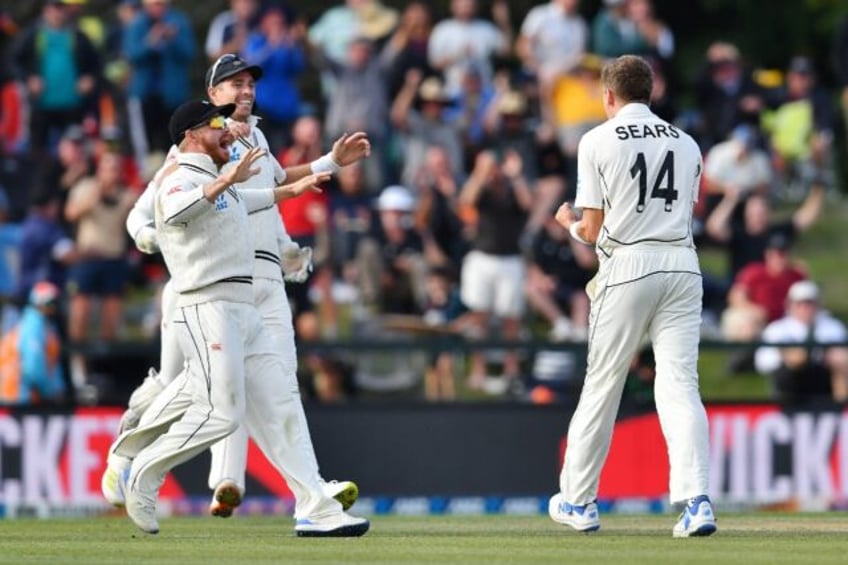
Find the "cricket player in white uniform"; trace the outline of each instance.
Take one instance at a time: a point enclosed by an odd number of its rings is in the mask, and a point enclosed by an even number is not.
[[[254,303],[252,277],[254,250],[247,213],[271,208],[276,200],[297,195],[330,177],[328,173],[308,176],[290,186],[238,191],[231,185],[261,174],[261,167],[254,166],[267,156],[263,148],[255,147],[219,176],[216,168],[227,163],[233,136],[213,120],[205,107],[229,116],[237,104],[217,106],[204,102],[190,102],[177,109],[169,126],[176,143],[181,143],[177,169],[163,177],[156,194],[156,234],[178,295],[173,330],[179,332],[182,350],[187,359],[188,378],[175,392],[174,403],[181,404],[190,396],[189,408],[164,434],[158,435],[173,419],[162,419],[134,436],[125,434],[117,443],[116,453],[135,455],[124,491],[128,516],[143,530],[154,534],[159,529],[155,517],[155,496],[168,470],[235,431],[242,422],[268,458],[285,477],[298,498],[297,535],[362,535],[368,530],[368,521],[343,513],[340,503],[324,494],[309,457],[302,453],[300,400],[296,382],[279,384],[279,376],[287,371],[277,350],[279,345],[264,328]],[[145,432],[159,436],[152,444],[138,451],[133,441],[145,442]]]
[[[215,104],[233,103],[238,104],[228,126],[239,134],[231,149],[231,161],[237,160],[239,153],[254,146],[262,147],[270,154],[256,162],[261,172],[238,186],[239,191],[265,187],[297,180],[317,171],[333,172],[366,156],[371,148],[364,133],[341,136],[335,143],[331,152],[310,164],[283,169],[270,153],[265,137],[256,125],[258,119],[251,115],[255,94],[254,82],[262,76],[261,67],[248,64],[236,55],[228,54],[221,57],[207,71],[208,96]],[[287,370],[277,380],[296,384],[296,354],[291,314],[285,292],[280,263],[287,282],[303,282],[311,268],[311,249],[298,247],[287,234],[277,210],[270,208],[250,215],[255,247],[254,295],[264,323],[278,343],[278,351]],[[151,441],[156,438],[144,431],[153,420],[164,421],[177,419],[187,407],[186,403],[173,402],[183,384],[182,380],[172,383],[182,369],[182,358],[169,327],[171,307],[174,301],[170,283],[163,290],[162,355],[159,375],[153,372],[133,394],[121,424],[121,431],[134,429],[141,420],[142,429],[134,433]],[[214,492],[210,514],[228,518],[244,496],[247,452],[247,434],[241,428],[213,448],[209,483]],[[358,487],[351,481],[325,481],[320,477],[302,404],[294,406],[301,424],[288,429],[299,447],[299,453],[306,457],[309,471],[317,476],[325,494],[338,500],[346,511],[358,498]],[[158,250],[153,224],[152,195],[163,173],[175,159],[177,152],[173,147],[164,165],[135,206],[127,221],[128,230],[142,251],[152,254]],[[115,449],[123,441],[114,443],[102,484],[105,499],[116,505],[124,504],[118,479],[131,460],[116,454]],[[298,500],[309,498],[298,495],[298,478],[296,473],[286,477]],[[131,438],[127,443],[140,450],[142,443]],[[125,447],[120,452],[132,455],[132,451]],[[170,391],[161,393],[170,382]]]
[[[654,115],[648,107],[652,86],[652,69],[641,57],[623,56],[608,63],[602,71],[603,101],[609,120],[583,135],[578,151],[578,181],[575,207],[582,209],[582,220],[566,202],[558,211],[555,218],[579,240],[595,244],[600,263],[593,288],[588,288],[591,300],[587,374],[578,404],[570,423],[559,492],[550,499],[549,512],[552,519],[580,531],[594,531],[600,527],[596,501],[601,470],[607,455],[629,364],[645,336],[652,342],[656,361],[655,401],[670,461],[670,502],[686,504],[672,534],[676,537],[703,536],[716,532],[716,523],[708,494],[709,457],[707,417],[699,394],[697,367],[702,291],[702,280],[690,225],[702,168],[701,152],[691,137]]]

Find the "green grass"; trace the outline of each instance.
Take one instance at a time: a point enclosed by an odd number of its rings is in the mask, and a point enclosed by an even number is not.
[[[728,514],[720,516],[719,533],[710,538],[674,539],[669,535],[675,518],[669,515],[604,516],[601,532],[586,536],[557,525],[544,516],[406,517],[379,516],[373,519],[372,531],[361,539],[301,539],[293,536],[290,520],[272,517],[236,517],[227,521],[202,518],[174,518],[161,520],[162,532],[156,536],[141,534],[125,517],[83,519],[3,521],[0,527],[0,563],[158,564],[271,563],[375,563],[398,564],[422,563],[479,564],[600,563],[633,564],[760,564],[845,563],[848,547],[844,513],[822,514]]]

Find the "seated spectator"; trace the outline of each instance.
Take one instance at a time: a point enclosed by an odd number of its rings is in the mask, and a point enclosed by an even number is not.
[[[33,405],[45,403],[58,403],[65,399],[66,386],[60,361],[61,343],[59,334],[52,320],[57,312],[60,290],[48,281],[40,281],[33,286],[27,304],[17,325],[3,336],[0,342],[0,405]]]
[[[848,347],[844,346],[848,338],[848,332],[844,324],[822,309],[818,285],[811,281],[801,281],[793,284],[788,291],[786,315],[766,326],[761,338],[763,342],[780,344],[797,343],[795,347],[762,346],[756,350],[755,365],[758,372],[769,377],[774,397],[777,401],[793,403],[819,398],[827,398],[837,402],[845,402],[848,398]]]
[[[524,283],[526,270],[519,246],[519,241],[534,196],[523,174],[521,158],[515,151],[505,153],[502,163],[498,162],[493,152],[483,151],[478,155],[473,172],[460,192],[460,204],[476,209],[477,216],[475,232],[470,251],[464,258],[461,274],[461,299],[471,311],[472,323],[478,335],[487,336],[491,317],[496,317],[501,322],[501,338],[509,340],[518,339],[525,307]],[[517,352],[509,350],[504,357],[503,375],[498,381],[513,394],[522,395],[524,386],[520,379],[520,367]],[[482,351],[471,354],[469,384],[472,389],[482,389],[487,383],[486,361]]]
[[[292,126],[301,113],[301,96],[296,79],[306,70],[306,55],[302,43],[304,30],[302,25],[290,22],[285,10],[278,6],[270,6],[263,11],[257,28],[249,34],[243,48],[243,57],[249,64],[258,65],[263,71],[262,80],[256,82],[256,104],[263,119],[262,128],[270,146],[275,152],[290,143]]]
[[[259,0],[229,0],[229,9],[219,13],[212,19],[208,29],[205,44],[205,52],[209,61],[213,62],[223,55],[229,53],[241,53],[245,45],[248,35],[256,25],[259,13],[260,4]]]
[[[823,207],[825,192],[823,187],[815,184],[811,187],[805,200],[787,221],[772,221],[770,201],[766,195],[751,192],[745,199],[735,184],[724,185],[724,197],[707,220],[706,231],[712,239],[726,245],[729,253],[729,277],[731,281],[747,265],[763,259],[767,242],[772,233],[778,232],[784,234],[789,240],[793,240],[813,225],[819,217]],[[738,218],[734,218],[736,209],[741,212]],[[707,170],[710,166],[708,161]]]
[[[767,242],[763,261],[751,263],[740,271],[733,283],[728,295],[728,306],[722,317],[722,331],[725,337],[732,341],[752,341],[757,339],[766,323],[773,322],[783,315],[788,290],[794,283],[807,278],[804,270],[793,262],[790,254],[792,240],[784,234],[776,231],[770,235]]]
[[[424,256],[424,243],[412,220],[412,214],[415,209],[415,200],[409,190],[402,186],[395,185],[384,188],[376,202],[379,219],[371,236],[360,242],[357,251],[357,272],[361,293],[366,304],[376,305],[380,312],[406,314],[420,313],[426,301],[426,278],[427,266]]]
[[[584,288],[592,277],[597,266],[597,257],[593,248],[572,239],[569,234],[554,218],[552,213],[535,238],[532,247],[532,257],[528,269],[526,285],[527,296],[531,307],[550,324],[550,339],[556,341],[585,341],[588,334],[589,300]]]
[[[525,71],[538,82],[543,115],[552,122],[551,104],[553,89],[559,78],[576,68],[586,50],[588,37],[587,23],[579,12],[580,0],[552,0],[547,3],[531,8],[524,19],[516,45],[516,52],[522,61]]]
[[[438,77],[429,77],[423,80],[420,72],[414,69],[408,72],[406,83],[391,106],[391,121],[401,134],[403,146],[403,167],[401,178],[406,185],[414,186],[415,177],[425,158],[427,148],[431,146],[442,146],[447,153],[453,170],[464,171],[464,162],[460,132],[456,125],[443,121],[443,111],[452,101]],[[412,106],[417,100],[417,107]]]
[[[816,76],[813,63],[808,57],[793,57],[787,72],[785,96],[776,109],[763,115],[763,125],[769,136],[770,144],[774,154],[774,160],[781,182],[782,196],[799,199],[811,182],[831,187],[835,181],[832,160],[833,137],[836,119],[830,93],[816,86]]]
[[[696,77],[694,88],[696,106],[700,114],[697,126],[693,132],[703,150],[707,150],[719,141],[727,139],[734,128],[741,123],[755,124],[759,123],[761,113],[766,107],[766,98],[764,90],[753,79],[750,70],[745,67],[740,52],[736,46],[725,42],[714,42],[707,49],[705,62]]]

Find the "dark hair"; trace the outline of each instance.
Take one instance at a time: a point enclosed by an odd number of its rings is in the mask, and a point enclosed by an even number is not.
[[[653,72],[647,61],[640,57],[632,55],[623,55],[605,64],[601,73],[601,81],[604,86],[614,93],[617,98],[625,102],[636,102],[649,103],[653,84]]]

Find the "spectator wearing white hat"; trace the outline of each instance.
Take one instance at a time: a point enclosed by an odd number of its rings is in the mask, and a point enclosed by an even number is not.
[[[774,396],[778,401],[795,402],[819,398],[829,398],[838,402],[845,402],[848,398],[848,332],[845,325],[821,308],[820,289],[813,281],[803,280],[793,284],[788,291],[786,315],[768,325],[762,335],[762,341],[767,344],[799,344],[793,347],[763,346],[756,351],[755,366],[758,372],[770,378]]]
[[[424,242],[422,236],[416,228],[413,216],[416,204],[413,194],[405,187],[393,184],[382,191],[376,202],[376,209],[379,217],[372,236],[360,242],[357,253],[358,277],[361,292],[366,303],[384,312],[407,314],[418,313],[426,302],[426,280],[427,266],[424,256]]]

